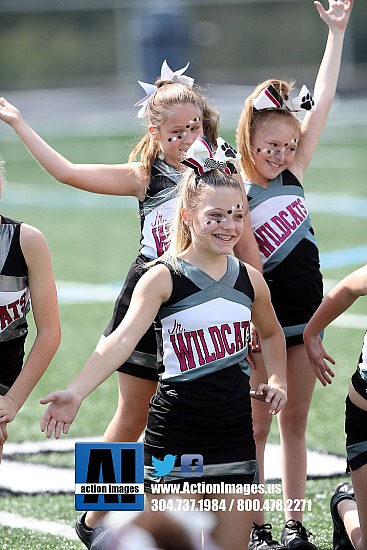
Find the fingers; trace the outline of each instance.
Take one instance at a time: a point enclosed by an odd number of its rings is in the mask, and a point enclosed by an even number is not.
[[[268,391],[265,401],[270,403],[270,407],[268,411],[268,413],[274,415],[278,413],[286,403],[287,401],[287,397],[285,393],[280,391],[281,390],[274,390],[272,389]]]
[[[50,420],[50,416],[46,412],[42,417],[40,423],[40,428],[42,432],[45,432],[46,429]]]
[[[325,364],[323,367],[318,367],[319,372],[319,376],[317,376],[323,385],[326,386],[326,384],[330,384],[332,383],[332,379],[335,375],[333,371],[330,367]]]
[[[251,325],[250,345],[251,347],[252,352],[256,353],[261,351],[261,343],[259,335],[257,331],[253,325]]]
[[[47,438],[51,438],[53,434],[56,439],[60,438],[61,433],[67,434],[70,428],[71,422],[65,422],[61,420],[58,420],[47,412],[41,417],[40,428],[42,432],[46,432],[45,434]]]
[[[250,392],[250,396],[260,401],[271,404],[268,410],[268,413],[274,415],[278,413],[287,402],[287,395],[285,391],[277,388],[274,388],[266,384],[260,384],[254,392]]]
[[[0,426],[0,444],[4,444],[5,442],[8,438],[7,427],[5,423],[1,423]]]
[[[60,438],[60,435],[62,431],[63,425],[61,422],[55,422],[54,428],[55,438],[58,439]],[[52,429],[51,431],[51,436],[52,434]]]
[[[332,364],[334,365],[336,364],[334,359],[329,355],[325,352],[324,353],[324,358]],[[327,364],[326,366],[328,367]]]
[[[325,361],[325,359],[329,361],[333,365],[335,364],[335,360],[325,352],[323,352],[322,356],[318,356],[315,358],[310,357],[310,363],[314,373],[324,387],[328,384],[332,384],[332,379],[335,375],[334,371],[330,367]]]
[[[46,432],[45,434],[47,438],[51,438],[53,434],[54,430],[55,432],[55,437],[57,440],[60,436],[60,431],[62,430],[57,430],[56,427],[57,427],[57,423],[56,419],[50,416],[45,414],[42,418],[41,421],[41,430],[42,432]]]
[[[40,400],[40,404],[47,404],[56,400],[57,398],[57,392],[52,392],[52,393],[41,399]]]
[[[10,420],[10,416],[8,412],[4,410],[0,412],[0,422],[3,423],[8,423]]]
[[[265,402],[266,393],[262,392],[262,391],[257,393],[257,391],[251,390],[250,393],[250,397],[259,401]]]

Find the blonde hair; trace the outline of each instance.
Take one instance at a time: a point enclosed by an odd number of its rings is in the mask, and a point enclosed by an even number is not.
[[[256,110],[253,106],[253,102],[265,88],[272,84],[284,100],[286,100],[296,82],[273,79],[269,79],[258,85],[250,96],[246,100],[243,108],[240,117],[236,132],[236,140],[238,152],[241,154],[241,166],[247,177],[251,181],[257,182],[261,176],[256,169],[254,163],[254,152],[252,144],[255,134],[259,129],[263,129],[274,120],[280,122],[285,121],[293,125],[295,130],[299,133],[301,121],[290,111],[284,108]]]
[[[156,82],[157,89],[152,95],[149,100],[146,111],[148,127],[159,128],[167,119],[176,106],[184,104],[191,104],[198,108],[202,114],[203,132],[211,143],[215,143],[217,139],[218,135],[219,113],[208,105],[206,97],[200,92],[198,87],[194,87],[164,79],[159,78]],[[147,132],[134,148],[129,157],[129,162],[133,162],[139,157],[147,177],[150,177],[151,169],[154,162],[159,156],[161,152],[161,148],[158,140],[154,139],[151,133]]]
[[[198,208],[207,194],[213,192],[218,188],[225,188],[238,190],[241,195],[244,193],[241,185],[233,176],[228,174],[221,170],[214,169],[204,173],[202,176],[197,176],[193,170],[188,168],[185,172],[178,189],[178,198],[175,216],[171,230],[171,241],[168,249],[159,260],[166,259],[177,271],[177,257],[190,247],[192,240],[192,236],[190,228],[182,219],[182,209],[184,208],[190,211],[194,211]]]

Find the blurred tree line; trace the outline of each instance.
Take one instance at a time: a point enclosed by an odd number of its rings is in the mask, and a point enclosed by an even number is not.
[[[267,77],[294,77],[298,83],[312,85],[323,52],[327,31],[311,0],[256,1],[238,0],[232,2],[175,0],[152,0],[131,2],[122,0],[73,0],[0,0],[0,21],[1,85],[2,91],[20,89],[81,86],[107,84],[133,84],[138,79],[151,81],[158,74],[161,63],[165,57],[173,69],[180,68],[190,61],[190,74],[203,83],[253,85]],[[365,92],[367,88],[367,1],[356,0],[346,39],[339,91]]]

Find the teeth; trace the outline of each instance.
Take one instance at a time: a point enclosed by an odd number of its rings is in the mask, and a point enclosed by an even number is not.
[[[230,236],[216,235],[214,236],[222,240],[227,241],[229,241],[233,238]]]

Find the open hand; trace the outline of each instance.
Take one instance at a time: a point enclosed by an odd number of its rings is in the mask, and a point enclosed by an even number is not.
[[[325,10],[323,6],[319,1],[315,1],[314,3],[319,14],[322,20],[327,24],[330,29],[342,31],[346,29],[353,6],[354,0],[329,0],[329,9]]]
[[[40,404],[45,404],[50,403],[46,411],[43,415],[40,424],[41,431],[46,433],[47,438],[50,438],[54,431],[55,438],[58,439],[61,433],[67,434],[71,424],[75,417],[81,405],[81,399],[69,390],[61,390],[52,393],[40,400]]]
[[[22,118],[20,111],[14,106],[7,101],[4,97],[0,97],[0,120],[2,120],[11,126],[17,122],[23,119]]]
[[[332,379],[335,375],[332,369],[326,361],[335,366],[335,360],[327,353],[322,344],[322,341],[319,335],[316,337],[308,337],[305,332],[304,339],[305,347],[311,366],[316,376],[324,386],[332,383]]]

